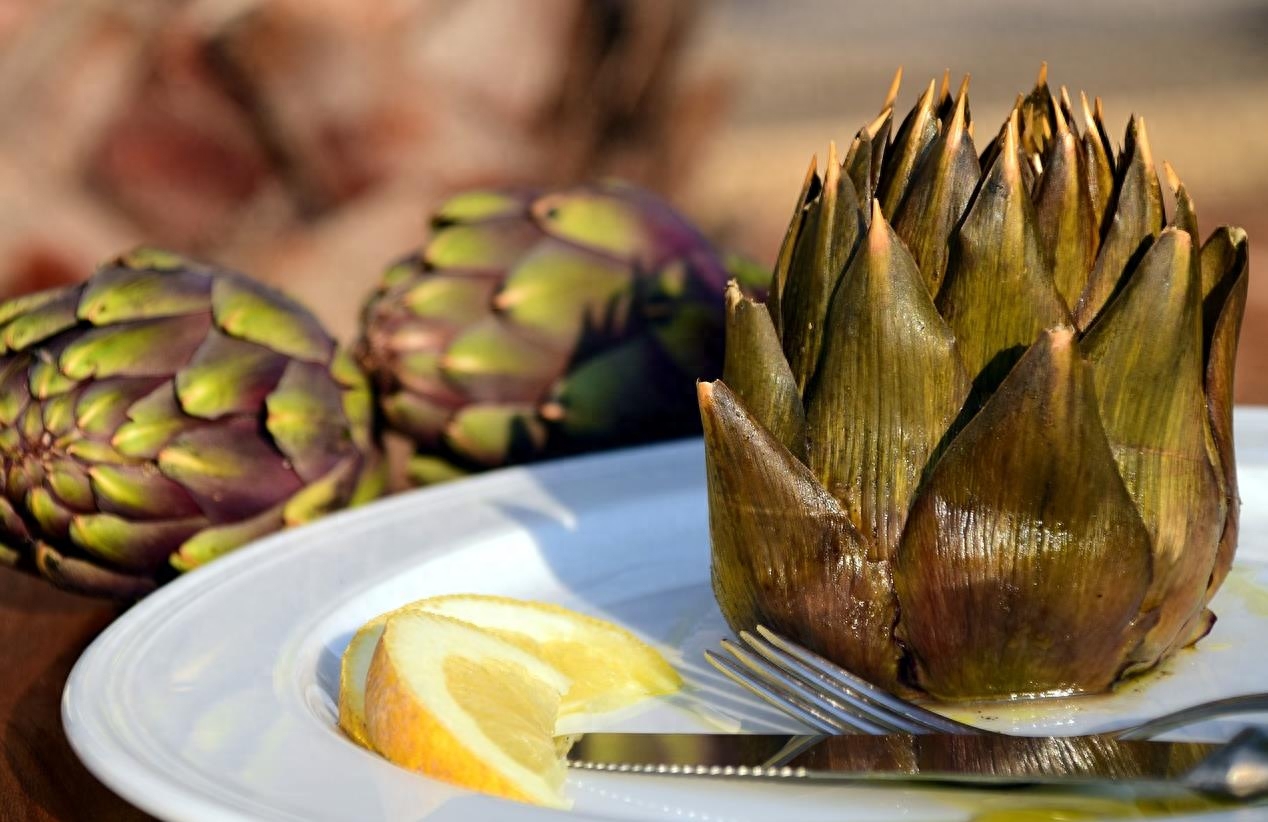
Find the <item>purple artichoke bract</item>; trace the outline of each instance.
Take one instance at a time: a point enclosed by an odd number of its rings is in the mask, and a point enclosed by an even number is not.
[[[722,371],[723,290],[729,276],[726,266],[697,230],[654,195],[626,184],[607,182],[554,191],[472,191],[455,196],[438,209],[427,244],[391,268],[365,308],[358,354],[376,387],[386,425],[410,438],[417,448],[408,472],[415,483],[425,484],[484,469],[582,451],[688,435],[700,431],[693,381]]]
[[[952,700],[1103,691],[1206,635],[1215,618],[1207,606],[1230,568],[1237,540],[1238,505],[1232,431],[1233,362],[1247,293],[1248,249],[1244,231],[1221,226],[1201,246],[1193,200],[1168,166],[1176,207],[1168,222],[1143,120],[1131,118],[1121,152],[1113,153],[1099,106],[1084,105],[1081,134],[1067,92],[1053,96],[1044,76],[980,154],[973,143],[966,84],[955,98],[931,84],[891,138],[893,94],[840,161],[833,150],[822,178],[812,165],[779,256],[766,305],[730,293],[724,379],[699,387],[707,458],[714,591],[724,614],[737,631],[762,622],[888,688]]]
[[[383,474],[372,427],[372,404],[365,376],[305,308],[249,278],[154,249],[139,249],[105,265],[81,285],[22,296],[0,304],[0,555],[6,562],[40,574],[62,588],[122,598],[140,597],[177,573],[204,564],[254,538],[378,495]]]

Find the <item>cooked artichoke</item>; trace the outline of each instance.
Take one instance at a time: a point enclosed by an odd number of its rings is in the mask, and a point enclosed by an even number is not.
[[[133,599],[180,572],[201,565],[259,536],[374,497],[383,487],[383,473],[372,429],[372,407],[367,379],[308,311],[280,294],[238,274],[189,261],[156,249],[139,249],[103,266],[81,285],[22,296],[0,304],[0,560],[40,574],[59,586],[91,594]]]
[[[1054,99],[1041,72],[1039,85],[1016,105],[1000,133],[979,156],[972,140],[966,82],[955,99],[932,83],[890,140],[894,87],[879,118],[860,131],[842,162],[831,149],[823,177],[812,162],[777,261],[766,306],[729,291],[724,380],[698,387],[706,447],[714,591],[728,622],[738,631],[762,622],[890,689],[956,699],[1102,691],[1205,636],[1215,619],[1206,606],[1230,568],[1237,539],[1238,507],[1232,433],[1233,365],[1247,290],[1247,240],[1241,229],[1221,227],[1200,247],[1193,201],[1168,167],[1177,206],[1168,224],[1143,120],[1131,118],[1121,153],[1112,152],[1099,105],[1084,104],[1081,134],[1065,89]]]

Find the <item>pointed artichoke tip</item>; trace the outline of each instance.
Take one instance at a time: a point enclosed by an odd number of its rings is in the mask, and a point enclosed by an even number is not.
[[[1081,103],[1085,124],[1085,128],[1090,131],[1095,129],[1095,116],[1089,102],[1086,92],[1081,90],[1080,93]]]
[[[712,409],[715,402],[715,388],[719,381],[698,380],[696,384],[698,402],[701,409]]]
[[[1063,139],[1069,132],[1069,128],[1062,105],[1053,106],[1054,117],[1056,125],[1056,136]]]
[[[1163,229],[1158,238],[1156,245],[1162,246],[1165,243],[1171,243],[1175,245],[1174,253],[1186,254],[1192,252],[1193,241],[1188,232],[1181,228],[1171,225]]]
[[[1164,174],[1167,180],[1168,184],[1172,191],[1178,194],[1183,184],[1171,163],[1164,159],[1162,163]]]
[[[888,228],[879,199],[873,198],[871,202],[871,217],[868,229],[868,242],[870,250],[875,251],[882,249],[888,240]]]
[[[1047,329],[1042,333],[1041,338],[1046,339],[1048,347],[1054,351],[1061,351],[1069,349],[1074,345],[1077,333],[1073,326],[1062,324]]]
[[[970,75],[965,74],[958,92],[955,106],[948,132],[949,136],[948,145],[958,142],[959,133],[965,129],[968,115],[968,91]]]
[[[1047,85],[1048,75],[1048,63],[1045,61],[1041,61],[1036,82],[1036,88],[1042,88]]]
[[[897,68],[892,80],[882,107],[882,112],[893,107],[896,101],[900,88],[903,75],[903,66],[900,64]]]
[[[931,78],[926,89],[921,96],[917,104],[917,108],[924,108],[932,105],[932,101],[937,90],[937,80]]]

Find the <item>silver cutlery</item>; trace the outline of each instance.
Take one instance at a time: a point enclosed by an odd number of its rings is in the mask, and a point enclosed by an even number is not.
[[[763,626],[757,626],[757,636],[746,631],[739,634],[747,648],[725,640],[720,643],[733,659],[705,651],[708,661],[723,674],[778,709],[822,733],[992,735],[992,731],[956,721],[890,693]],[[1146,739],[1180,727],[1211,718],[1268,710],[1268,693],[1252,693],[1209,701],[1114,730],[1113,735],[1122,740]]]

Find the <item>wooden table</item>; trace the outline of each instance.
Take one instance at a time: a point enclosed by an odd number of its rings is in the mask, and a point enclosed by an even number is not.
[[[64,593],[35,578],[6,569],[0,570],[0,750],[0,820],[7,822],[43,822],[47,820],[91,820],[95,822],[133,822],[150,818],[119,798],[97,781],[78,760],[65,737],[60,717],[61,692],[70,671],[82,650],[124,609],[115,604]]]

